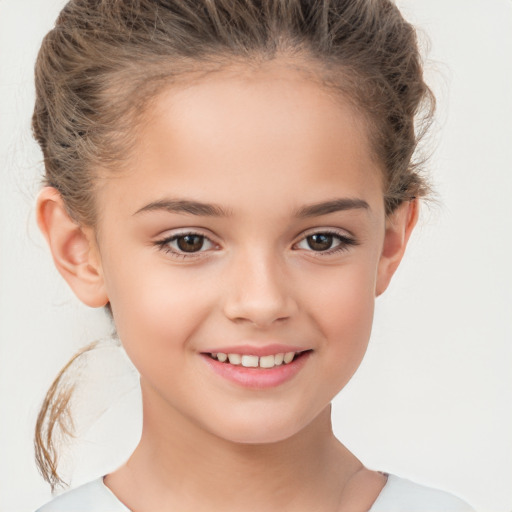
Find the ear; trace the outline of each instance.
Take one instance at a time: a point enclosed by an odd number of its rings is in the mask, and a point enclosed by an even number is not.
[[[44,187],[39,194],[36,207],[37,223],[48,243],[57,269],[80,300],[91,307],[100,307],[108,304],[101,267],[101,260],[92,229],[80,226],[69,216],[59,192],[54,187]]]
[[[386,220],[386,227],[382,251],[378,266],[377,280],[376,285],[376,296],[380,295],[387,289],[392,277],[399,265],[403,256],[410,236],[418,220],[419,208],[418,199],[403,202]]]

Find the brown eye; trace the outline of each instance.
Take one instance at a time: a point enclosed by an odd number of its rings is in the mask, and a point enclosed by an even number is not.
[[[353,238],[341,233],[326,231],[318,231],[318,232],[307,235],[298,242],[294,247],[305,251],[322,254],[326,256],[348,250],[352,246],[358,245],[358,242]]]
[[[311,235],[306,238],[307,243],[310,249],[317,251],[324,251],[328,250],[332,247],[333,241],[334,236],[329,234],[323,233],[319,233],[317,234]]]
[[[218,248],[208,237],[199,233],[189,232],[190,233],[186,233],[177,234],[155,242],[156,246],[165,253],[175,257],[184,258],[196,258],[201,257],[202,253],[209,252]]]
[[[177,246],[181,251],[186,252],[197,252],[203,248],[205,238],[203,236],[192,234],[186,234],[188,235],[177,236],[176,239]]]

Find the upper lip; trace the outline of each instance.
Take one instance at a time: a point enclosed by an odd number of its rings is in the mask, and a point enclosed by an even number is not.
[[[233,354],[263,356],[273,355],[281,353],[294,352],[302,352],[310,349],[309,348],[282,344],[272,344],[262,345],[244,344],[242,345],[235,345],[216,347],[202,351],[202,353],[218,353]]]

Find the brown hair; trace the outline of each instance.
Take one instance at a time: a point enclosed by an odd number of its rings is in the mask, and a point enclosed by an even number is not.
[[[425,194],[428,188],[417,163],[412,160],[419,138],[432,118],[434,99],[422,76],[422,64],[414,28],[404,20],[396,6],[389,0],[127,0],[71,0],[60,13],[55,26],[44,39],[36,64],[36,101],[33,119],[33,133],[43,151],[46,172],[45,181],[59,191],[71,216],[80,224],[93,226],[95,222],[95,172],[99,169],[119,169],[130,148],[138,118],[160,89],[173,81],[186,79],[193,73],[208,72],[233,63],[256,63],[283,55],[297,59],[317,72],[326,85],[335,87],[356,106],[366,119],[374,155],[383,170],[385,210],[390,213],[402,202]],[[53,486],[61,481],[57,474],[57,456],[53,446],[53,426],[66,408],[58,392],[58,378],[44,403],[37,425],[36,444],[37,461],[43,475]]]

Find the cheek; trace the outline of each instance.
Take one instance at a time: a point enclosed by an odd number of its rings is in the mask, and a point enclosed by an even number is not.
[[[184,273],[174,272],[171,266],[141,265],[124,260],[109,275],[107,286],[117,332],[125,348],[137,367],[138,362],[148,358],[149,352],[154,360],[158,361],[158,354],[169,356],[169,351],[186,348],[197,326],[208,313],[212,300]]]
[[[327,343],[328,348],[334,353],[333,364],[342,364],[354,370],[359,364],[365,352],[371,332],[374,310],[375,276],[375,264],[358,264],[341,268],[333,275],[322,281],[312,281],[309,286],[314,307],[316,323]]]

